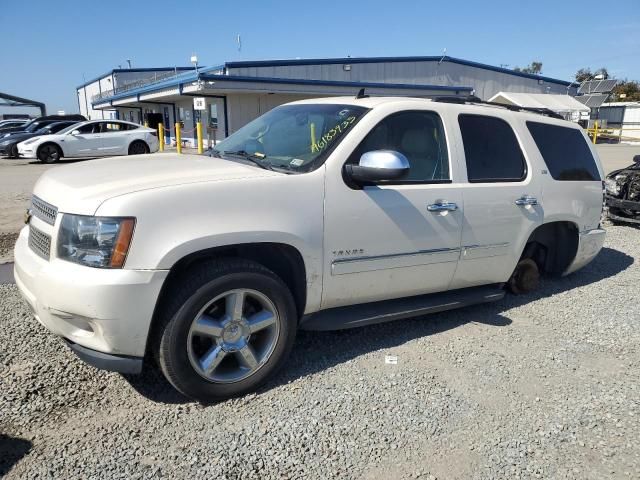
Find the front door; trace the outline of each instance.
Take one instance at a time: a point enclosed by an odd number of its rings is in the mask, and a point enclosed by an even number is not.
[[[102,145],[102,135],[100,129],[100,122],[92,122],[84,125],[72,131],[76,133],[70,133],[66,135],[63,141],[63,151],[65,157],[87,157],[99,155]]]
[[[448,147],[443,123],[438,113],[420,110],[394,113],[381,120],[369,133],[349,157],[347,163],[357,163],[364,152],[379,150],[393,150],[404,154],[410,162],[410,174],[402,181],[358,188],[333,175],[327,177],[325,220],[323,308],[416,295],[446,290],[452,280],[460,254],[460,238],[463,222],[464,209],[462,193],[457,184],[455,155]]]
[[[453,133],[463,144],[467,181],[461,186],[465,207],[461,257],[451,288],[461,288],[507,281],[514,270],[530,234],[543,220],[540,176],[542,172],[534,172],[532,160],[523,152],[535,150],[532,146],[525,148],[525,142],[530,142],[522,130],[517,128],[520,120],[510,114],[502,113],[501,118],[473,113],[474,106],[459,114],[456,123],[458,128],[452,128]]]

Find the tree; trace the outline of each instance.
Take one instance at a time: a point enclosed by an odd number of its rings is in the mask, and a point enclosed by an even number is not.
[[[576,72],[575,77],[576,82],[577,82],[581,83],[586,81],[591,80],[594,78],[594,74],[591,72],[590,68],[581,68]]]
[[[597,75],[602,75],[602,79],[609,79],[610,76],[606,67],[602,67],[592,72],[590,68],[582,68],[577,71],[575,75],[575,80],[580,83],[585,81],[594,80]]]
[[[537,61],[533,61],[530,65],[527,66],[522,68],[520,67],[515,67],[514,70],[515,71],[523,73],[532,74],[541,74],[542,70],[542,62]]]
[[[624,80],[619,82],[613,90],[612,101],[640,101],[640,82]],[[623,96],[621,99],[621,94]]]

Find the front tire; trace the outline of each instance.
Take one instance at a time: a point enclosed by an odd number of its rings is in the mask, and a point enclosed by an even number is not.
[[[296,309],[292,294],[279,277],[258,263],[237,259],[222,259],[208,262],[189,271],[168,294],[171,303],[163,307],[156,335],[155,353],[160,367],[167,380],[181,393],[203,403],[209,403],[245,394],[254,390],[278,370],[286,360],[293,345],[297,324]]]
[[[9,153],[7,157],[15,159],[20,157],[19,156],[17,144],[14,144],[9,150]]]
[[[37,156],[40,161],[44,163],[50,164],[59,161],[62,157],[62,153],[61,149],[57,145],[49,143],[43,145],[38,149]]]

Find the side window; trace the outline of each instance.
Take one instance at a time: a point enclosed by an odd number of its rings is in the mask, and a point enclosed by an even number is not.
[[[551,175],[555,180],[566,181],[597,181],[601,180],[593,155],[583,135],[576,129],[535,122],[527,122],[527,126],[548,168]]]
[[[408,176],[397,183],[406,182],[410,183],[449,180],[450,176],[446,141],[442,121],[437,113],[426,111],[408,111],[393,114],[387,117],[374,127],[350,156],[348,163],[357,164],[364,153],[376,150],[391,150],[399,152],[406,156],[410,165],[410,170]]]
[[[99,132],[99,124],[97,123],[90,123],[77,128],[78,131],[83,134],[89,134]],[[93,130],[96,129],[96,131]]]
[[[526,176],[526,163],[521,149],[511,126],[504,120],[494,117],[471,114],[460,114],[458,119],[463,141],[466,161],[468,181],[473,183],[488,182],[514,182],[523,180]]]
[[[102,123],[102,133],[106,133],[117,132],[122,131],[126,129],[126,125],[114,122],[105,122],[107,123]]]

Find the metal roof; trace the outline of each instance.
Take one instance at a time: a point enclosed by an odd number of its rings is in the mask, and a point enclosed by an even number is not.
[[[119,68],[117,69],[113,69],[107,72],[88,81],[86,81],[82,84],[76,87],[76,90],[80,89],[88,85],[113,74],[123,72],[145,72],[164,71],[177,70],[179,71],[194,70],[193,66],[189,67],[161,67],[139,68],[123,69]]]
[[[315,65],[338,64],[381,63],[408,62],[448,62],[501,73],[559,84],[565,86],[571,86],[575,83],[539,75],[520,72],[509,69],[447,56],[407,56],[405,57],[360,57],[305,59],[290,59],[272,60],[228,62],[224,64],[226,68],[266,67],[273,66]]]

